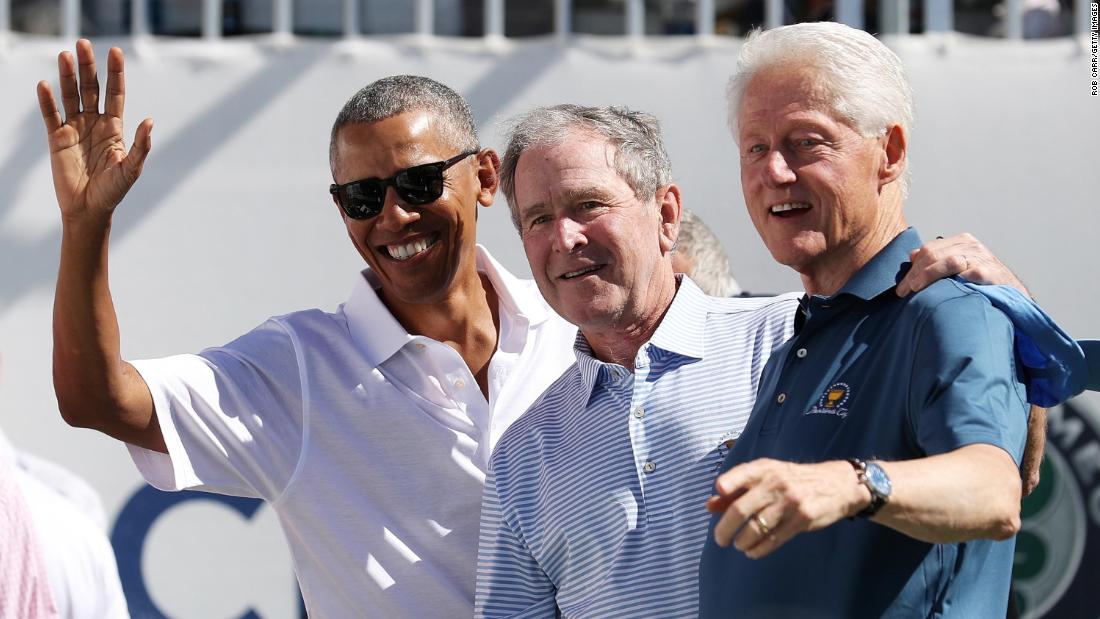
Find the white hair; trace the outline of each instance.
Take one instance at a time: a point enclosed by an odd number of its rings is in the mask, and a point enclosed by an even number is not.
[[[738,139],[738,117],[745,92],[754,77],[762,71],[781,66],[811,69],[819,75],[819,84],[824,90],[825,102],[834,113],[865,137],[882,136],[891,124],[900,124],[906,137],[910,137],[914,118],[912,90],[899,57],[871,34],[836,22],[815,22],[790,25],[751,33],[740,51],[736,70],[728,85],[728,120],[734,139]],[[910,178],[908,164],[900,181],[903,195],[907,195]]]
[[[739,294],[741,290],[731,273],[731,266],[727,255],[719,239],[699,217],[685,207],[681,214],[679,233],[675,250],[693,261],[692,272],[688,274],[697,285],[708,295],[719,297],[731,297]]]

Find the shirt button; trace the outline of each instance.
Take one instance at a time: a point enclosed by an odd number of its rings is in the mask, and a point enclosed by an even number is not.
[[[426,344],[425,344],[421,342],[417,342],[415,345],[416,349],[422,351],[426,349],[427,348]]]
[[[656,463],[652,461],[646,461],[643,467],[643,472],[647,473],[651,473],[655,471],[656,467]]]
[[[633,410],[633,416],[638,419],[642,419],[645,414],[644,408],[638,407]]]
[[[805,358],[807,355],[807,351],[805,348],[801,348],[796,351],[796,356],[799,358]]]
[[[777,397],[777,402],[780,404],[784,403],[786,399],[786,394],[784,393],[780,393]]]
[[[466,385],[466,383],[463,379],[459,378],[454,383],[455,387],[459,389],[463,389]]]

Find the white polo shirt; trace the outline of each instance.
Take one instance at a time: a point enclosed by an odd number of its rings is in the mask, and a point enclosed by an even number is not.
[[[149,483],[164,490],[196,489],[265,499],[276,512],[289,544],[308,613],[317,617],[459,617],[472,615],[481,496],[489,455],[500,434],[572,363],[575,329],[546,306],[533,282],[516,279],[478,246],[478,269],[489,277],[499,297],[500,335],[489,369],[488,402],[458,352],[441,342],[407,333],[376,296],[374,275],[365,270],[348,301],[333,314],[314,309],[274,318],[227,345],[198,353],[133,363],[150,387],[169,455],[128,446],[136,465]]]

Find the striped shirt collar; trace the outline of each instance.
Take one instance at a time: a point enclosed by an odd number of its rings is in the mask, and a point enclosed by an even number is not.
[[[704,333],[710,300],[687,275],[677,274],[678,288],[672,303],[650,340],[642,348],[651,347],[669,353],[695,359],[704,359],[705,347]],[[590,395],[596,384],[608,384],[627,379],[632,374],[629,370],[617,364],[606,363],[596,358],[590,345],[582,332],[578,331],[574,347],[584,391]]]

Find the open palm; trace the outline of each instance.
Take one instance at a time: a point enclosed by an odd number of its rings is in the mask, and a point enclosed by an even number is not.
[[[79,65],[79,90],[77,83],[77,66],[71,53],[63,52],[58,58],[60,86],[65,117],[64,122],[57,109],[50,86],[46,81],[38,83],[38,100],[47,132],[55,190],[63,217],[109,216],[139,176],[146,156],[151,148],[152,119],[145,119],[138,128],[133,147],[127,152],[123,138],[123,112],[125,96],[124,75],[124,59],[121,50],[112,47],[108,55],[108,74],[103,113],[99,111],[99,85],[92,46],[86,39],[77,42],[77,61]]]

